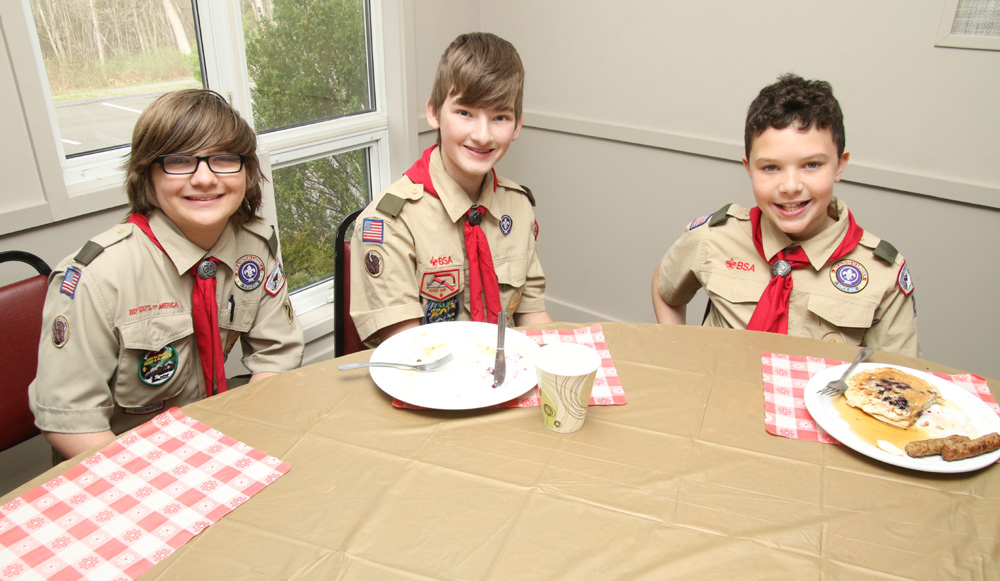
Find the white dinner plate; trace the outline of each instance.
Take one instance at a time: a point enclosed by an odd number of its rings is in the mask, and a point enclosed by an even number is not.
[[[506,378],[502,385],[493,387],[493,374],[496,352],[497,327],[493,324],[467,321],[454,321],[428,324],[409,329],[391,337],[376,348],[371,357],[371,362],[393,362],[416,363],[433,361],[449,353],[454,354],[454,359],[443,367],[430,373],[390,368],[370,368],[371,377],[383,391],[401,401],[425,408],[451,410],[474,409],[499,404],[520,396],[533,388],[537,383],[533,357],[539,348],[533,340],[520,332],[507,328],[505,334]]]
[[[847,368],[846,364],[829,368],[812,376],[804,391],[804,400],[807,410],[820,427],[843,444],[867,456],[886,463],[915,470],[943,473],[956,473],[977,470],[995,463],[1000,457],[1000,450],[966,459],[946,462],[939,456],[916,458],[891,454],[861,439],[851,430],[847,421],[841,418],[833,404],[834,398],[817,394],[827,383],[840,377]],[[1000,418],[979,397],[948,381],[923,371],[901,366],[878,363],[863,363],[856,368],[855,374],[864,370],[881,367],[892,367],[920,378],[937,387],[943,399],[955,404],[979,427],[987,433],[993,431],[1000,432]]]

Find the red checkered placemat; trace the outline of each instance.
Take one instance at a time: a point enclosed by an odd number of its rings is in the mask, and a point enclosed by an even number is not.
[[[612,358],[607,346],[603,330],[600,324],[595,324],[589,327],[574,329],[542,330],[518,330],[532,339],[541,346],[552,343],[567,342],[576,343],[593,348],[601,355],[602,364],[596,375],[589,405],[623,405],[628,402]],[[523,395],[493,407],[536,407],[540,405],[540,397],[536,386]],[[394,399],[393,404],[396,408],[422,409],[416,406]]]
[[[63,474],[0,507],[0,579],[89,579],[132,580],[142,574],[192,538],[288,471],[289,465],[186,416],[175,407],[119,438]]]
[[[762,364],[766,430],[772,434],[802,440],[839,444],[840,443],[817,425],[807,410],[803,398],[804,389],[812,376],[830,367],[842,365],[847,362],[820,358],[773,353],[762,353]],[[975,374],[948,375],[935,373],[933,374],[975,394],[1000,416],[1000,407],[991,394],[985,379]]]

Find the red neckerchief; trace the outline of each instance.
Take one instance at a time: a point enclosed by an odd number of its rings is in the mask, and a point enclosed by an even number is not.
[[[472,206],[466,213],[466,219],[464,227],[464,236],[467,256],[469,264],[470,306],[471,317],[475,321],[497,323],[497,317],[500,309],[499,286],[487,238],[480,225],[484,213],[479,206]],[[430,158],[436,145],[425,150],[421,158],[405,174],[414,184],[421,184],[426,192],[439,198],[430,175]],[[494,169],[493,174],[493,186],[495,192],[498,180]]]
[[[779,251],[768,263],[773,266],[777,262],[783,260],[790,264],[790,269],[783,275],[775,274],[772,268],[772,277],[762,294],[747,326],[748,330],[763,331],[783,334],[787,334],[789,297],[793,286],[791,271],[809,265],[809,260],[800,245],[789,251]],[[848,210],[848,223],[847,234],[827,261],[836,260],[850,253],[858,244],[864,232],[855,222],[852,214]],[[750,210],[750,216],[753,233],[753,243],[761,257],[767,260],[763,247],[760,219],[761,211],[759,207],[755,207]]]
[[[193,309],[192,314],[196,343],[199,352],[206,388],[206,398],[213,395],[213,383],[212,379],[214,374],[218,393],[225,392],[227,388],[224,365],[224,359],[218,322],[218,310],[216,300],[216,277],[204,278],[197,276],[197,264],[188,271],[195,279],[192,296]],[[143,231],[158,248],[166,254],[165,250],[152,232],[147,217],[141,214],[132,213],[127,220]],[[219,260],[212,258],[207,259],[217,264]]]

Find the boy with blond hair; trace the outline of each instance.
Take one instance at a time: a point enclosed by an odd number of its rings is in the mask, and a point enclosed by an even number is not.
[[[655,314],[659,323],[684,324],[687,304],[699,288],[705,287],[710,303],[703,325],[774,332],[876,348],[919,357],[913,283],[905,260],[892,245],[859,227],[844,203],[832,194],[848,162],[842,112],[829,84],[788,74],[763,89],[752,103],[746,116],[744,165],[750,178],[756,204],[751,210],[731,204],[710,215],[695,219],[662,259],[653,277],[652,296]]]
[[[534,200],[529,189],[497,176],[494,168],[521,131],[524,69],[512,44],[490,33],[469,33],[456,38],[441,57],[426,112],[429,125],[438,131],[438,140],[401,178],[378,196],[358,217],[352,240],[351,285],[351,313],[360,336],[373,346],[404,330],[426,323],[454,320],[471,320],[496,323],[501,309],[516,326],[552,321],[545,309],[545,278],[535,250],[538,227],[533,211]]]

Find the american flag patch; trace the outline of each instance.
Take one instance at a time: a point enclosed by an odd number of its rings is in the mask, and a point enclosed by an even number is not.
[[[74,297],[76,288],[81,276],[80,271],[72,268],[67,268],[62,282],[60,287],[60,291],[72,298]]]
[[[370,242],[383,243],[383,220],[379,219],[366,218],[363,220],[362,237],[363,242]]]

